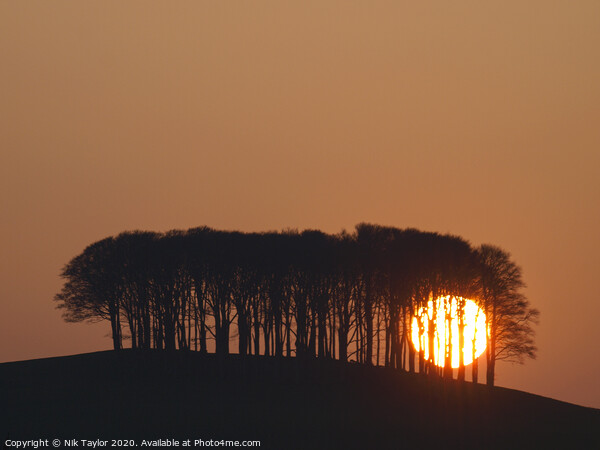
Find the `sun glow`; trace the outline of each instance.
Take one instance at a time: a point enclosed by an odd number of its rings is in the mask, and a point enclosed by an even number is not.
[[[425,359],[429,360],[429,327],[433,327],[433,349],[434,363],[442,368],[445,364],[446,351],[451,352],[451,365],[453,369],[459,367],[460,354],[459,349],[459,316],[458,312],[461,305],[464,312],[464,340],[463,351],[464,365],[470,364],[486,349],[486,320],[484,312],[480,309],[474,301],[454,296],[443,296],[437,298],[435,302],[431,300],[427,303],[427,307],[421,307],[415,313],[412,322],[411,338],[417,352],[423,349]]]

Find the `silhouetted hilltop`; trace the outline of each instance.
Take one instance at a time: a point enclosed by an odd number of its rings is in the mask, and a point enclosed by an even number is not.
[[[5,439],[105,439],[110,447],[112,439],[135,439],[138,447],[143,439],[187,439],[220,440],[261,440],[261,448],[287,449],[386,448],[537,448],[600,448],[600,410],[578,406],[514,390],[431,379],[392,370],[327,360],[301,360],[293,358],[253,357],[202,355],[190,352],[141,351],[123,350],[0,364],[0,436],[4,445]]]

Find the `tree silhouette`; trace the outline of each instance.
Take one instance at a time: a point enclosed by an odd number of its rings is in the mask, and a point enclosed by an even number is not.
[[[232,341],[238,354],[331,358],[385,366],[452,379],[453,335],[458,332],[459,359],[458,380],[465,380],[464,347],[475,342],[475,335],[466,335],[465,299],[476,301],[486,315],[488,342],[486,356],[488,384],[493,384],[496,360],[520,361],[535,356],[533,327],[539,314],[524,297],[521,269],[498,247],[484,245],[476,249],[459,236],[361,223],[353,233],[327,234],[317,230],[250,233],[221,231],[203,227],[164,233],[132,231],[98,241],[73,258],[60,272],[65,284],[55,298],[67,321],[110,321],[114,349],[119,350],[128,339],[132,348],[180,349],[228,355]],[[441,363],[435,361],[436,333],[447,333]],[[473,344],[472,380],[477,382],[479,369]],[[414,331],[422,345],[417,352],[411,338]],[[437,331],[438,311],[445,326]],[[453,320],[459,325],[452,332]]]
[[[487,366],[486,381],[489,386],[494,386],[496,360],[504,360],[521,363],[526,358],[536,358],[536,348],[534,344],[532,324],[536,324],[539,316],[539,311],[530,307],[529,303],[521,291],[525,286],[522,277],[522,270],[511,259],[509,254],[498,247],[485,244],[478,249],[481,279],[481,299],[486,317],[488,332],[488,345],[486,349],[486,360]]]
[[[72,259],[62,270],[61,275],[66,281],[61,292],[55,296],[55,300],[60,302],[59,308],[65,309],[64,316],[65,320],[72,322],[86,320],[92,321],[105,319],[110,320],[114,350],[122,348],[122,335],[120,319],[122,288],[119,263],[114,238],[108,237],[87,247],[82,254]]]

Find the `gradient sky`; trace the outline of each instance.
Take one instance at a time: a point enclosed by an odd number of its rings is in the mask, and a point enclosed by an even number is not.
[[[600,4],[597,0],[562,2],[534,1],[470,2],[327,1],[293,2],[1,2],[0,16],[0,362],[110,349],[108,326],[64,323],[51,298],[62,287],[58,272],[66,262],[96,240],[130,229],[165,230],[203,225],[247,231],[315,228],[334,233],[363,221],[461,235],[475,245],[490,243],[508,249],[524,270],[528,298],[542,313],[537,335],[539,358],[523,366],[499,365],[497,384],[588,406],[600,407],[600,302],[598,284],[600,269]]]

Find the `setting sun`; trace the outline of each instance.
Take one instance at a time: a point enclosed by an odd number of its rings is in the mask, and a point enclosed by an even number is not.
[[[451,366],[455,368],[459,367],[459,318],[457,312],[462,303],[464,311],[464,341],[463,352],[465,365],[471,364],[486,348],[486,320],[484,312],[477,305],[474,301],[454,296],[437,297],[435,302],[431,300],[427,303],[427,307],[422,307],[417,310],[412,321],[411,337],[417,353],[423,348],[425,359],[429,359],[429,350],[428,339],[430,322],[434,324],[433,337],[434,363],[443,368],[447,343],[451,342]],[[450,326],[446,325],[450,322]]]

